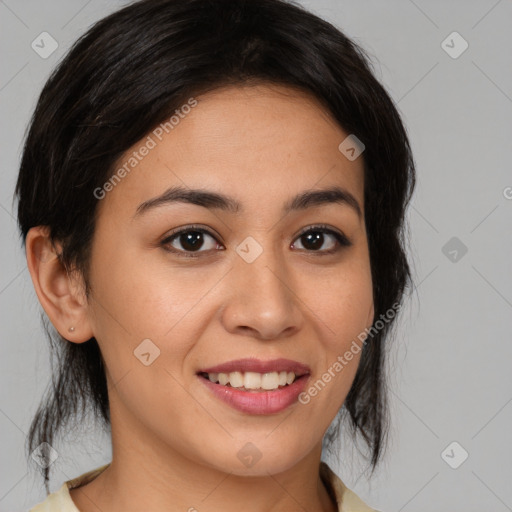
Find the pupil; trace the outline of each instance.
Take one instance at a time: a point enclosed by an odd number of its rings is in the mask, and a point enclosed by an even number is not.
[[[304,247],[308,248],[308,244],[310,244],[309,248],[313,249],[317,249],[321,247],[323,244],[323,234],[321,233],[316,232],[316,234],[310,233],[303,236],[306,238],[307,242],[306,244],[303,242]]]
[[[192,231],[181,235],[181,241],[182,245],[185,249],[194,251],[195,250],[200,249],[203,243],[202,237],[203,233],[196,231]]]

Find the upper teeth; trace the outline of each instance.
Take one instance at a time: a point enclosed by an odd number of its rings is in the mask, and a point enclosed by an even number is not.
[[[208,373],[209,380],[213,382],[217,382],[223,385],[230,383],[231,387],[251,389],[257,389],[272,390],[284,385],[293,383],[296,377],[295,372],[289,372],[283,371],[281,372],[273,372],[261,374],[254,372]]]

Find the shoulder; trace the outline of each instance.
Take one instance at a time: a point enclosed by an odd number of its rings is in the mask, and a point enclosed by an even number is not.
[[[64,483],[59,490],[48,495],[44,501],[31,508],[29,512],[78,512],[78,509],[74,505],[69,494],[69,491],[66,483]]]
[[[105,463],[105,465],[87,472],[79,476],[65,482],[62,485],[58,490],[48,495],[44,501],[39,503],[29,510],[29,512],[80,512],[74,503],[70,495],[69,490],[80,486],[90,482],[110,465]]]
[[[320,467],[320,475],[323,480],[331,491],[335,498],[338,505],[338,512],[381,512],[368,505],[343,483],[343,482],[331,469],[326,463],[322,461]]]

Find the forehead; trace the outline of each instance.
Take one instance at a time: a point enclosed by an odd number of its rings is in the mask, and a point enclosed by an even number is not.
[[[300,190],[340,185],[347,189],[363,204],[363,157],[350,161],[339,151],[338,146],[348,135],[313,96],[301,91],[281,86],[263,84],[254,86],[231,86],[189,99],[162,123],[124,154],[113,169],[113,174],[123,174],[100,202],[100,208],[115,208],[117,214],[133,215],[140,203],[157,195],[173,185],[194,188],[208,188],[236,197],[250,208],[265,207],[273,200],[281,202],[282,198]]]

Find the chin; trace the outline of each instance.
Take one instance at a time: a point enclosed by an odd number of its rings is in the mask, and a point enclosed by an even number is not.
[[[281,438],[277,438],[271,441],[268,437],[268,432],[260,437],[254,436],[254,441],[249,441],[250,437],[246,437],[242,440],[233,440],[229,444],[225,440],[217,442],[217,448],[209,461],[203,460],[208,465],[214,467],[218,470],[240,476],[257,476],[266,477],[270,474],[279,474],[292,468],[310,452],[303,438],[291,442],[289,437],[286,442]]]

